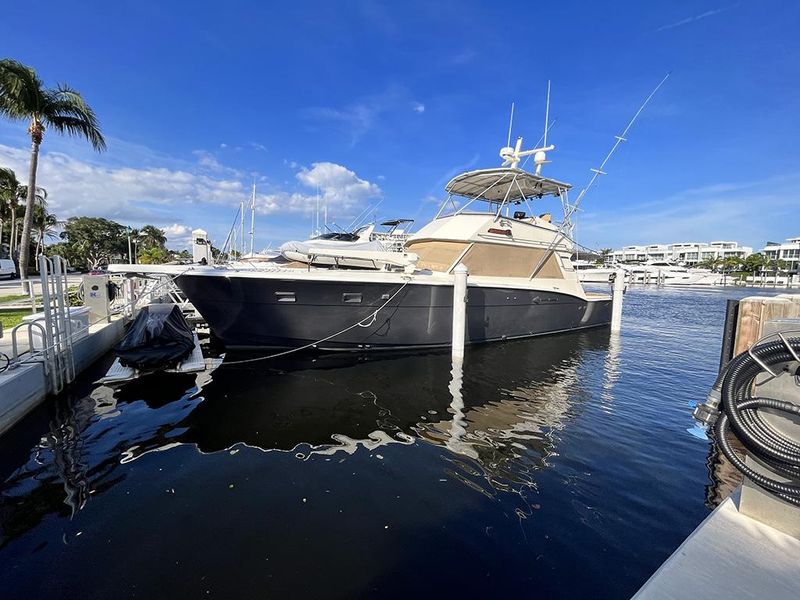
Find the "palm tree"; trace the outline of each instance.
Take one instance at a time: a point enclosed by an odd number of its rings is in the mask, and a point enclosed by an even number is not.
[[[29,257],[30,236],[33,220],[33,209],[35,202],[36,181],[39,149],[47,126],[58,132],[87,139],[97,152],[104,150],[106,145],[93,110],[86,103],[79,92],[60,84],[54,89],[47,89],[32,68],[11,59],[2,59],[0,63],[0,114],[14,120],[25,120],[29,122],[28,132],[31,137],[31,156],[19,264],[20,278],[26,280]]]
[[[44,252],[45,244],[46,237],[55,238],[56,236],[54,228],[60,224],[55,214],[47,212],[46,208],[46,204],[37,204],[34,208],[34,224],[37,234],[36,256]]]
[[[18,185],[16,194],[16,198],[12,200],[11,207],[11,239],[10,250],[13,257],[14,251],[18,254],[21,252],[20,241],[20,233],[18,228],[19,202],[27,198],[28,194],[28,186]],[[36,187],[34,198],[34,210],[37,206],[46,207],[47,203],[47,191],[43,188]],[[25,213],[22,213],[23,218]]]
[[[11,217],[14,212],[13,208],[16,202],[19,185],[13,170],[0,167],[0,247],[2,247],[4,226],[7,218]]]
[[[722,260],[721,267],[725,270],[730,272],[738,269],[743,266],[743,261],[739,257],[731,256]]]
[[[161,248],[165,247],[167,239],[164,231],[152,225],[144,225],[138,232],[138,236],[139,242],[143,248],[147,249],[154,248]]]

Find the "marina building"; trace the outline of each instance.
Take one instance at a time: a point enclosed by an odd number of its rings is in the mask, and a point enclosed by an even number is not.
[[[690,266],[709,259],[724,259],[732,257],[745,258],[753,253],[752,247],[740,246],[738,242],[732,241],[713,241],[708,243],[700,242],[683,242],[668,244],[659,244],[626,246],[619,250],[613,251],[610,255],[612,262],[643,262],[648,260],[680,262]]]
[[[793,272],[800,272],[800,237],[787,239],[784,243],[771,242],[767,242],[765,248],[759,251],[770,259],[781,260],[786,262],[788,266],[786,271]]]

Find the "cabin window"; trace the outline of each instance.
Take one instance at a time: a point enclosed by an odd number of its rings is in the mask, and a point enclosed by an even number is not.
[[[277,302],[296,302],[295,292],[275,292]]]
[[[420,241],[418,242],[410,242],[407,246],[407,251],[415,253],[419,256],[419,260],[416,268],[436,271],[446,272],[452,267],[454,262],[468,246],[470,244],[463,242],[433,241]]]
[[[479,276],[510,277],[522,277],[529,278],[545,254],[545,250],[541,248],[529,248],[497,244],[475,243],[460,261],[468,267],[470,275]],[[539,269],[535,276],[541,278],[554,278],[563,279],[563,273],[557,261],[557,256],[552,252]]]
[[[362,303],[362,293],[343,293],[342,298],[343,303]]]

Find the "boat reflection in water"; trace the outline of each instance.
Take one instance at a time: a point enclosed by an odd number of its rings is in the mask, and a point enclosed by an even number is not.
[[[60,401],[49,428],[27,458],[7,467],[0,495],[0,546],[39,524],[49,514],[70,515],[126,478],[127,464],[153,452],[168,452],[177,446],[192,445],[202,453],[237,452],[244,446],[268,452],[288,453],[302,461],[321,456],[344,456],[366,450],[378,456],[385,446],[431,444],[444,454],[442,477],[454,478],[487,495],[535,487],[534,473],[545,466],[557,447],[557,432],[580,413],[593,385],[602,379],[609,337],[607,330],[590,330],[543,338],[471,347],[463,369],[451,369],[449,354],[380,356],[333,355],[223,367],[200,377],[177,375],[143,378],[115,390],[101,386],[87,396]],[[427,460],[425,452],[408,460]]]
[[[598,330],[503,344],[471,347],[463,370],[451,365],[448,353],[386,357],[338,355],[219,368],[202,388],[202,398],[180,422],[160,428],[158,437],[139,441],[125,452],[125,460],[133,460],[144,453],[181,443],[194,445],[203,453],[230,450],[240,444],[266,451],[292,452],[298,459],[341,453],[352,454],[360,448],[371,450],[390,444],[412,444],[421,439],[445,448],[473,463],[460,465],[473,473],[477,467],[492,486],[501,490],[517,484],[532,485],[531,472],[546,465],[547,457],[554,452],[554,434],[576,414],[589,393],[580,378],[588,359],[602,366],[609,338],[608,331]]]

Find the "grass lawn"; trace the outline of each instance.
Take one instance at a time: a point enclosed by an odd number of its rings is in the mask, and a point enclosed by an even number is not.
[[[19,295],[14,295],[0,296],[0,304],[7,303],[15,302],[21,300],[26,300],[30,297],[26,294],[17,294]]]
[[[8,333],[10,333],[10,329],[22,322],[23,317],[31,314],[30,310],[15,310],[11,311],[0,311],[0,322],[2,322],[4,330]]]

